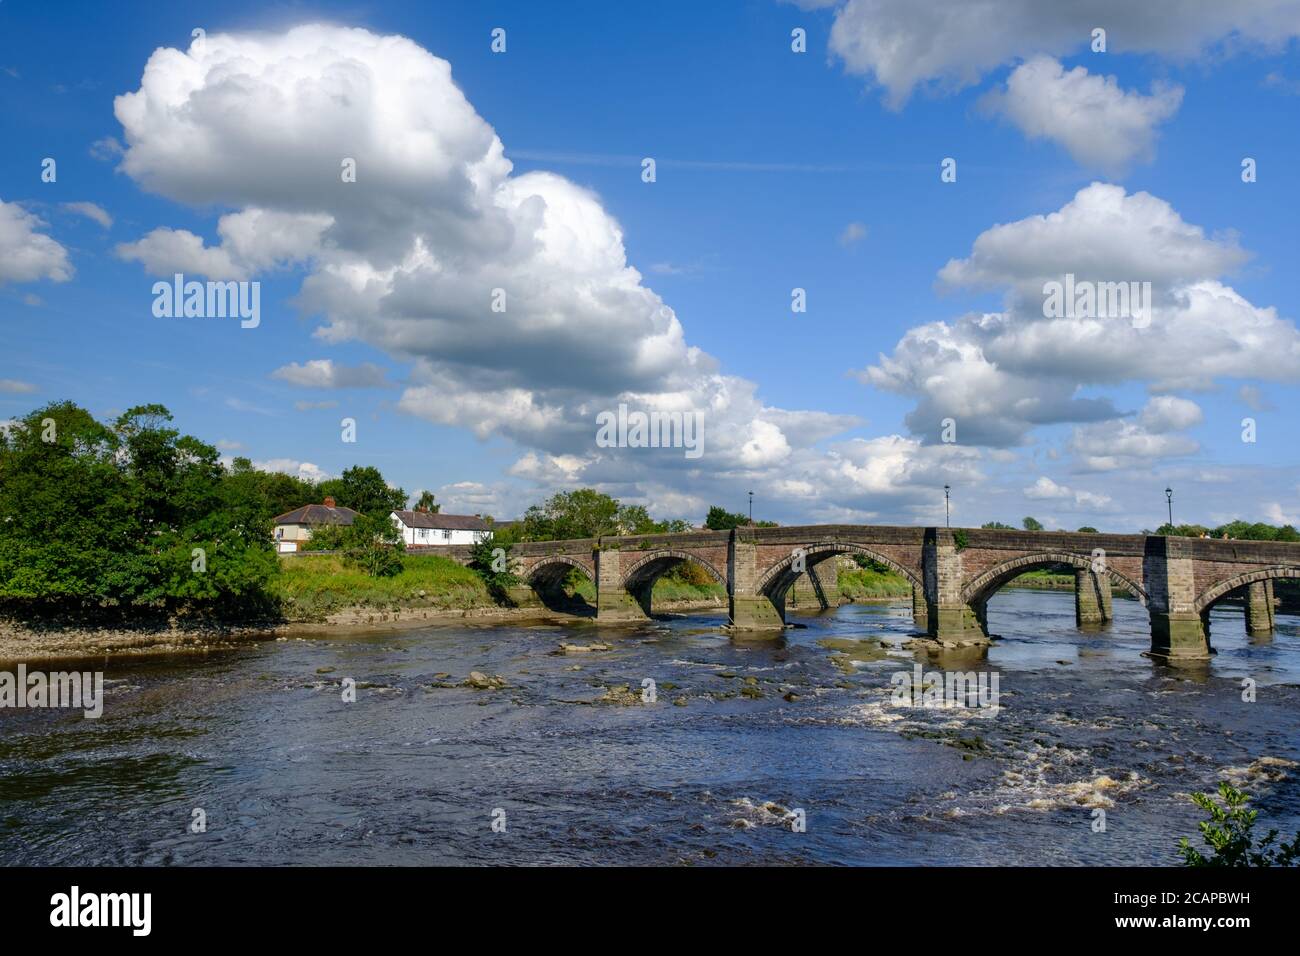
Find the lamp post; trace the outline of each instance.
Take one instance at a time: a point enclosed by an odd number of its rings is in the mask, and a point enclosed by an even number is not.
[[[1167,487],[1165,490],[1167,501],[1168,509],[1169,525],[1172,531],[1173,526],[1172,515],[1172,495],[1173,493],[1171,488]]]
[[[950,486],[946,483],[944,486],[945,498],[945,526],[950,528]]]
[[[752,525],[753,523],[752,512],[753,496],[754,492],[750,491],[748,492],[749,504],[749,524]]]

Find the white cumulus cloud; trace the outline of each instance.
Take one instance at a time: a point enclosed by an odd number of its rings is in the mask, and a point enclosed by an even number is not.
[[[1121,89],[1116,78],[1090,74],[1082,65],[1067,71],[1057,59],[1038,55],[1016,68],[1008,78],[1005,90],[987,94],[981,102],[984,108],[1006,118],[1031,139],[1047,138],[1064,147],[1081,165],[1118,173],[1137,161],[1149,161],[1154,158],[1155,127],[1176,113],[1183,97],[1183,88],[1157,83],[1149,96]]]
[[[1291,37],[1300,36],[1300,10],[1294,0],[1238,0],[1229,4],[1216,0],[1073,0],[1067,3],[1024,0],[849,0],[836,6],[829,47],[849,73],[865,76],[885,89],[887,103],[896,109],[904,105],[919,85],[952,91],[976,83],[987,73],[1003,65],[1039,54],[1061,56],[1089,49],[1094,27],[1106,30],[1108,53],[1151,53],[1182,61],[1230,39],[1233,49],[1248,46],[1280,50]],[[820,0],[805,0],[803,6],[831,6]]]
[[[39,231],[46,225],[41,219],[25,210],[18,203],[0,201],[0,284],[11,282],[31,282],[46,278],[60,283],[71,278],[73,271],[65,247],[49,236]]]
[[[361,388],[388,387],[385,369],[371,363],[363,363],[357,366],[338,365],[329,359],[318,359],[300,363],[294,363],[278,368],[272,373],[273,377],[300,387],[329,388]]]
[[[681,455],[595,447],[596,415],[626,402],[631,408],[698,411],[705,417],[705,459],[711,469],[751,472],[781,466],[794,452],[857,423],[853,417],[770,408],[757,398],[754,383],[721,372],[717,359],[688,344],[680,319],[627,260],[621,227],[592,191],[545,170],[516,175],[499,138],[453,82],[450,65],[406,38],[314,23],[274,34],[209,34],[201,48],[155,50],[137,89],[114,101],[126,145],[120,168],[145,188],[189,205],[235,207],[217,223],[215,245],[190,232],[162,227],[119,250],[156,273],[199,272],[215,278],[244,278],[290,264],[307,270],[297,302],[305,313],[322,319],[316,338],[328,344],[358,339],[411,366],[410,381],[396,407],[430,421],[469,428],[481,437],[506,436],[530,450],[514,473],[618,480],[623,460],[634,456],[644,480],[673,484],[693,465]],[[275,373],[290,382],[331,381],[331,371],[310,362]],[[355,183],[341,176],[347,160],[355,162]]]
[[[1183,399],[1155,400],[1142,422],[1119,422],[1122,413],[1094,387],[1137,381],[1153,392],[1210,388],[1223,377],[1300,382],[1300,331],[1272,307],[1255,306],[1220,279],[1247,258],[1231,236],[1207,237],[1201,228],[1185,222],[1169,204],[1146,193],[1127,194],[1121,187],[1093,183],[1056,212],[994,226],[976,238],[969,258],[951,260],[939,273],[944,285],[1003,289],[1006,303],[1002,312],[965,315],[951,322],[933,322],[910,329],[890,353],[858,375],[864,382],[917,399],[906,420],[911,431],[937,441],[945,418],[956,420],[957,441],[1005,447],[1025,443],[1035,426],[1062,423],[1085,425],[1073,447],[1096,462],[1108,457],[1091,438],[1106,435],[1130,447],[1129,458],[1187,454],[1197,447],[1188,439],[1165,435],[1171,421],[1185,428],[1199,420],[1199,409]],[[1078,283],[1150,283],[1150,313],[1142,323],[1129,318],[1045,317],[1044,284],[1069,275]]]

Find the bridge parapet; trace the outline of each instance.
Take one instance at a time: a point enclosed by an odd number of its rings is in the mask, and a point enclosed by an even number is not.
[[[730,537],[730,531],[708,531],[697,531],[657,534],[610,536],[599,539],[602,547],[616,548],[623,551],[682,550],[713,547],[726,547]]]
[[[1146,536],[1073,532],[1037,532],[989,529],[962,529],[951,529],[965,538],[965,548],[1024,552],[1047,551],[1074,552],[1088,554],[1099,548],[1108,555],[1141,556],[1145,553]]]

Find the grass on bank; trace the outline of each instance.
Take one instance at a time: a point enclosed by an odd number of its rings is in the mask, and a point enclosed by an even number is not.
[[[838,572],[839,589],[843,598],[849,601],[890,599],[895,598],[910,598],[912,591],[911,584],[907,579],[896,573],[868,568],[850,569],[840,568]]]
[[[361,570],[349,566],[337,555],[306,555],[282,558],[280,573],[271,581],[271,592],[280,600],[284,614],[289,620],[302,621],[319,620],[332,613],[355,607],[389,610],[416,608],[463,609],[493,605],[482,578],[474,571],[449,558],[436,555],[406,555],[403,559],[403,571],[388,577],[371,577]]]

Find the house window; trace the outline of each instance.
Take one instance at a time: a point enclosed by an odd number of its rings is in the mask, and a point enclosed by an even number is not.
[[[452,533],[451,530],[444,530],[443,533],[444,540],[450,541],[452,537]]]

